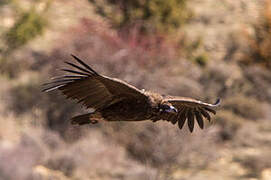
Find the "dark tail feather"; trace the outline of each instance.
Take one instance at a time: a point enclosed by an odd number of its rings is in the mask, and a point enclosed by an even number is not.
[[[90,115],[93,113],[89,113],[87,114],[79,115],[72,118],[71,120],[71,124],[76,125],[76,124],[81,125],[92,123],[93,124],[95,124],[99,121],[95,120],[91,120],[90,117]]]

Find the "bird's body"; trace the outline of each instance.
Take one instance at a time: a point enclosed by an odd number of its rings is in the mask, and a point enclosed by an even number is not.
[[[144,90],[140,90],[133,86],[121,80],[101,75],[96,72],[81,60],[77,57],[73,56],[81,66],[69,62],[65,62],[77,70],[65,69],[62,70],[77,75],[66,75],[59,77],[53,79],[55,80],[44,85],[49,86],[43,90],[47,92],[53,90],[58,89],[69,98],[74,99],[83,104],[87,108],[92,108],[96,110],[94,112],[73,117],[71,123],[80,125],[92,123],[96,123],[101,120],[110,121],[139,121],[150,120],[154,122],[161,120],[169,121],[174,124],[178,123],[180,129],[182,128],[187,118],[188,120],[188,126],[191,132],[194,130],[194,119],[196,119],[200,127],[203,128],[203,118],[210,120],[209,112],[216,114],[214,108],[218,106],[219,100],[214,104],[203,103],[194,99],[182,97],[163,96],[157,93]]]
[[[109,121],[137,121],[149,119],[151,116],[151,110],[149,105],[142,102],[131,99],[131,100],[128,99],[111,105],[101,110],[100,111],[104,119],[105,119]]]

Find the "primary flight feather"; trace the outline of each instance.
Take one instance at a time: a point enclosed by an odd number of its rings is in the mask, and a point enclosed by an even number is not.
[[[173,124],[178,123],[178,127],[182,129],[186,121],[190,131],[193,132],[195,119],[202,130],[204,126],[204,119],[211,120],[210,113],[216,114],[215,108],[219,105],[220,101],[219,98],[215,104],[209,104],[190,98],[171,96],[163,96],[159,94],[144,90],[140,90],[133,86],[121,80],[101,75],[96,72],[89,66],[77,57],[73,55],[72,56],[78,63],[64,62],[74,69],[61,69],[70,74],[54,78],[52,82],[46,83],[43,91],[47,92],[58,89],[68,98],[73,99],[82,104],[87,108],[92,108],[96,110],[93,112],[73,117],[70,123],[80,125],[92,123],[96,123],[100,120],[111,121],[139,121],[150,120],[154,122],[161,120],[169,121]]]

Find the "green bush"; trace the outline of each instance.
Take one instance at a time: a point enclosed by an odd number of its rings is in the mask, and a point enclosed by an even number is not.
[[[187,0],[170,0],[166,1],[162,0],[105,0],[106,3],[102,3],[98,0],[88,0],[93,3],[98,13],[99,14],[107,18],[115,25],[121,27],[126,25],[130,25],[138,22],[146,29],[154,29],[160,32],[169,32],[177,29],[191,16],[191,12],[187,10]]]
[[[6,42],[8,46],[8,50],[12,50],[17,48],[20,47],[39,35],[43,33],[44,28],[47,23],[46,19],[40,14],[38,13],[33,9],[29,10],[31,11],[25,12],[24,12],[14,25],[6,34]]]

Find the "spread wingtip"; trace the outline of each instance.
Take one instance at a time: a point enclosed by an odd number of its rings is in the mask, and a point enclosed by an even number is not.
[[[213,105],[217,106],[220,105],[221,101],[221,99],[219,97]]]

